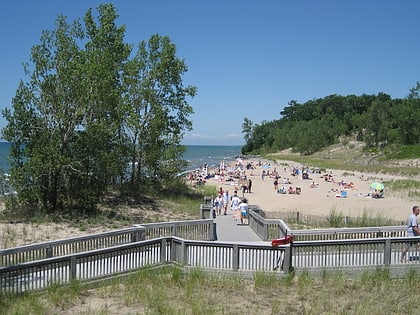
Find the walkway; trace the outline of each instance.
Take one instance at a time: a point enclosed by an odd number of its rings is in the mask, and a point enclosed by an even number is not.
[[[237,223],[231,210],[229,210],[227,215],[217,216],[215,220],[217,229],[217,242],[226,242],[257,243],[255,242],[266,244],[271,242],[263,242],[259,236],[247,225],[241,225],[239,218]]]

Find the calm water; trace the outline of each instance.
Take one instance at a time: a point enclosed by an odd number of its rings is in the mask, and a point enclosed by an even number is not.
[[[184,155],[184,159],[189,162],[188,170],[196,169],[203,165],[207,163],[211,167],[219,164],[221,160],[233,160],[241,154],[241,146],[221,146],[199,145],[191,145],[187,146],[187,150]],[[10,144],[6,142],[0,142],[0,169],[4,171],[4,172],[8,172],[9,168],[7,161],[7,156],[9,152],[10,148]]]
[[[202,165],[207,164],[211,167],[219,164],[223,160],[233,160],[241,154],[241,146],[221,146],[199,145],[191,145],[187,146],[187,150],[184,155],[184,159],[189,162],[189,170],[198,168]]]

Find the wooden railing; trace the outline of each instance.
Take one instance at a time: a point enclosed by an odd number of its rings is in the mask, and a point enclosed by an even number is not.
[[[145,229],[141,227],[134,227],[132,228],[122,229],[118,230],[94,234],[72,238],[27,245],[12,248],[2,249],[0,251],[0,266],[6,266],[31,261],[67,255],[82,252],[109,247],[121,244],[125,244],[139,241],[145,239]]]
[[[374,268],[381,267],[385,268],[394,267],[400,268],[406,264],[401,264],[400,259],[403,247],[413,242],[418,242],[418,238],[413,237],[409,238],[395,238],[357,239],[319,241],[295,242],[292,246],[291,262],[295,269],[314,271],[337,269],[351,272],[363,270],[367,268]],[[416,246],[412,246],[407,256],[407,266],[420,268],[420,249]]]
[[[287,234],[291,234],[291,231],[287,224],[283,220],[277,219],[266,219],[261,215],[262,211],[258,206],[254,205],[249,205],[249,225],[254,232],[263,240],[266,241],[283,237]]]
[[[155,238],[170,236],[176,236],[187,239],[194,239],[199,240],[212,241],[216,239],[215,224],[212,220],[194,220],[190,221],[181,221],[145,224],[143,225],[136,225],[131,228],[124,229],[100,233],[72,238],[54,241],[45,242],[0,250],[0,267],[26,262],[67,255],[99,249]]]
[[[107,248],[80,253],[28,262],[23,263],[0,268],[0,293],[18,293],[35,290],[44,289],[55,284],[67,284],[75,280],[92,280],[111,276],[134,270],[147,265],[155,265],[165,261],[166,257],[165,251],[166,239],[161,239],[131,243]]]
[[[352,228],[311,229],[305,230],[292,230],[283,220],[277,219],[266,219],[261,216],[261,209],[257,206],[251,205],[249,215],[249,225],[262,240],[267,241],[274,239],[281,238],[288,234],[288,235],[293,234],[295,241],[306,241],[329,240],[360,239],[367,239],[385,237],[405,237],[407,226],[394,226],[374,227]]]
[[[199,220],[177,221],[154,223],[133,225],[136,227],[143,228],[145,231],[145,239],[149,239],[170,236],[175,236],[180,237],[185,239],[200,240],[207,240],[211,241],[216,240],[216,226],[215,222],[211,219],[202,219],[204,220]]]
[[[282,270],[286,273],[293,271],[318,271],[328,269],[336,269],[354,271],[360,268],[401,268],[399,261],[400,254],[404,245],[418,240],[414,238],[404,238],[405,226],[389,227],[333,229],[311,230],[291,230],[283,220],[267,220],[261,216],[259,207],[250,205],[249,226],[265,241],[283,237],[286,233],[295,235],[295,242],[291,245],[273,248],[269,245],[258,245],[222,243],[216,243],[216,226],[213,219],[168,222],[139,225],[132,228],[62,240],[0,250],[0,292],[22,292],[45,288],[55,283],[64,284],[74,280],[92,280],[132,271],[142,267],[167,263],[178,263],[185,267],[200,267],[198,268],[246,272]],[[420,267],[419,252],[414,246],[408,258],[410,266]]]
[[[396,275],[403,270],[401,266],[420,269],[419,250],[413,247],[407,257],[409,262],[403,266],[399,260],[403,245],[419,240],[415,238],[386,238],[299,242],[276,248],[269,245],[257,245],[207,242],[187,240],[175,237],[164,237],[155,239],[142,241],[91,251],[18,264],[4,267],[0,267],[0,294],[9,293],[17,293],[34,290],[43,289],[54,284],[66,284],[75,280],[80,281],[95,280],[133,271],[143,267],[152,266],[157,266],[168,263],[178,263],[186,268],[197,268],[212,270],[251,273],[258,271],[274,272],[281,269],[283,273],[296,272],[319,272],[323,270],[337,270],[349,272],[354,272],[371,268],[387,268],[391,271],[391,275]]]
[[[386,237],[394,238],[397,237],[405,237],[407,226],[384,226],[382,227],[375,227],[353,228],[341,228],[321,229],[299,230],[291,230],[290,233],[294,235],[296,241],[308,241],[331,240],[359,239],[370,239]]]

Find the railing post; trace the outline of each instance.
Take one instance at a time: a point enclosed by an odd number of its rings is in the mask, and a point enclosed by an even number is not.
[[[234,244],[233,246],[232,257],[232,265],[233,271],[238,271],[239,269],[239,248],[238,244]]]
[[[138,232],[136,231],[137,232],[132,232],[131,235],[131,242],[134,243],[132,242],[137,242],[138,240]]]
[[[186,246],[184,241],[182,241],[181,244],[181,263],[182,265],[186,265],[188,261],[188,250],[187,246]]]
[[[292,244],[284,249],[284,253],[283,272],[285,273],[289,273],[293,271],[292,260]]]
[[[70,279],[69,279],[70,281],[75,280],[76,280],[77,273],[76,272],[76,256],[74,255],[73,254],[70,258],[70,265],[69,267],[70,271],[69,275]]]
[[[161,242],[160,255],[160,262],[162,263],[166,262],[166,254],[167,242],[166,238],[162,238]]]
[[[46,248],[47,259],[48,258],[52,258],[53,256],[53,250],[52,246],[50,246]]]
[[[384,253],[384,265],[388,267],[391,263],[391,238],[390,240],[389,238],[385,240]]]
[[[171,237],[170,244],[170,261],[173,262],[178,262],[178,250],[177,252],[178,247],[174,241],[173,237],[172,239]]]
[[[268,240],[268,234],[269,224],[264,224],[263,227],[263,240],[266,241]]]
[[[212,222],[212,225],[209,232],[210,232],[210,240],[212,241],[216,241],[218,240],[217,233],[217,227],[216,222]]]

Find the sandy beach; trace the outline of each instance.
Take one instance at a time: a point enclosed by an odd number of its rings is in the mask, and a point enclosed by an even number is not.
[[[378,215],[384,218],[389,218],[405,222],[415,202],[401,196],[387,195],[386,183],[400,177],[371,174],[354,173],[338,170],[327,170],[327,174],[333,175],[333,181],[328,182],[323,177],[324,173],[308,173],[310,179],[302,179],[302,175],[292,176],[293,168],[301,169],[303,165],[290,161],[266,162],[259,166],[256,160],[242,161],[253,164],[255,169],[245,169],[246,176],[252,180],[252,186],[251,193],[238,191],[239,196],[247,198],[249,204],[258,205],[266,214],[267,218],[278,218],[283,213],[298,212],[303,215],[328,215],[333,209],[344,216],[359,217],[366,213],[373,217]],[[266,176],[263,181],[261,174],[264,170],[268,170],[271,175],[275,168],[278,172],[279,188],[283,186],[287,189],[292,186],[295,190],[298,186],[301,190],[301,194],[279,194],[274,187],[274,176]],[[210,179],[208,184],[221,187],[232,195],[235,189],[238,189],[238,181],[226,181],[217,176]],[[385,184],[384,197],[376,200],[367,194],[374,192],[370,185],[374,182],[381,182]],[[285,178],[290,180],[292,184],[282,184]],[[341,191],[345,191],[346,198],[342,198]],[[236,167],[234,163],[231,167]]]

